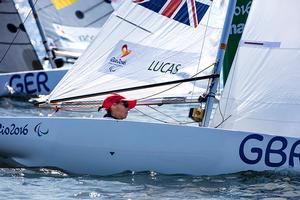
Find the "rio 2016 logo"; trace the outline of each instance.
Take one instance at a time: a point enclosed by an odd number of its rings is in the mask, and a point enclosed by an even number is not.
[[[14,123],[13,123],[9,125],[1,124],[0,122],[0,134],[3,135],[11,135],[9,136],[18,135],[22,135],[27,136],[25,135],[30,135],[32,129],[31,129],[29,124],[23,125],[18,125]],[[41,128],[41,124],[43,123],[38,123],[38,124],[34,126],[34,132],[40,137],[49,133],[49,129]]]
[[[114,72],[120,68],[124,68],[122,67],[126,66],[127,62],[125,58],[127,56],[132,53],[132,50],[129,49],[127,44],[124,44],[121,49],[121,55],[114,57],[112,57],[109,61],[109,70],[110,72]]]

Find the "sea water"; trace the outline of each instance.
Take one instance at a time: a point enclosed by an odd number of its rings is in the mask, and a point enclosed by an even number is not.
[[[274,199],[278,200],[287,199],[300,199],[300,175],[286,172],[275,173],[273,172],[249,172],[251,171],[215,176],[166,175],[149,171],[137,173],[131,172],[126,172],[109,176],[85,176],[66,174],[58,170],[40,169],[31,170],[29,169],[18,169],[0,168],[0,199],[106,199],[123,199],[127,200],[142,199],[244,199]],[[97,112],[95,108],[86,112],[80,112],[76,110],[61,110],[54,114],[52,109],[45,108],[41,109],[36,107],[24,100],[21,101],[4,98],[0,100],[0,112],[1,116],[56,116],[58,117],[69,116],[89,118],[102,117],[103,112]],[[176,106],[167,106],[155,107],[158,112],[150,108],[138,108],[140,111],[134,110],[129,114],[128,120],[152,121],[161,120],[158,122],[167,121],[170,123],[185,123],[196,126],[198,124],[192,124],[190,119],[187,118],[189,108],[192,105],[178,105]],[[148,116],[142,114],[146,112]]]

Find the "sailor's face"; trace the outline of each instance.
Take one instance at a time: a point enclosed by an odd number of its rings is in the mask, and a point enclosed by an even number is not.
[[[125,119],[127,117],[129,109],[128,108],[126,105],[127,102],[125,102],[119,101],[121,102],[114,103],[111,107],[111,115],[116,118],[119,119]]]

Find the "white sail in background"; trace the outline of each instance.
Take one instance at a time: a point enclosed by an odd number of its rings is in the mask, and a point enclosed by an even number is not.
[[[221,109],[216,109],[217,113],[211,126],[217,126],[221,128],[248,131],[269,133],[281,135],[299,135],[300,129],[300,95],[299,91],[300,69],[299,65],[300,55],[300,15],[299,10],[300,6],[300,2],[291,0],[286,1],[274,0],[254,0],[236,56],[232,66],[229,78],[227,82],[219,105]],[[225,122],[221,123],[224,118]],[[284,10],[284,14],[280,13]]]
[[[34,70],[39,69],[43,69],[43,68],[34,49],[24,26],[18,12],[16,8],[13,0],[2,0],[0,3],[0,36],[0,72],[12,72]]]
[[[228,2],[224,0],[220,1],[200,0],[198,1],[173,1],[169,2],[155,1],[139,1],[139,3],[135,3],[131,1],[126,1],[114,12],[106,23],[93,43],[89,47],[55,89],[50,96],[50,100],[54,100],[98,93],[106,91],[145,85],[156,83],[183,79],[192,77],[215,62]],[[153,97],[162,96],[187,96],[202,93],[207,84],[207,80],[205,84],[197,83],[188,83],[182,84],[174,89],[170,90],[167,93],[159,94],[172,86],[167,86],[139,91],[128,92],[123,95],[139,99],[160,93]],[[206,73],[210,73],[210,69]]]
[[[111,4],[114,10],[116,10],[120,7],[124,0],[111,0]]]
[[[47,39],[51,45],[57,48],[69,49],[76,50],[84,50],[95,37],[98,33],[101,27],[105,22],[113,11],[113,9],[109,2],[104,0],[90,0],[86,1],[82,0],[42,0],[37,2],[35,6],[44,29]]]

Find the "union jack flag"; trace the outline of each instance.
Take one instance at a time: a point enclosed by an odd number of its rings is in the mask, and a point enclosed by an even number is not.
[[[138,4],[153,11],[182,23],[183,23],[189,26],[196,27],[200,22],[203,17],[211,4],[212,0],[133,0],[133,2]]]

